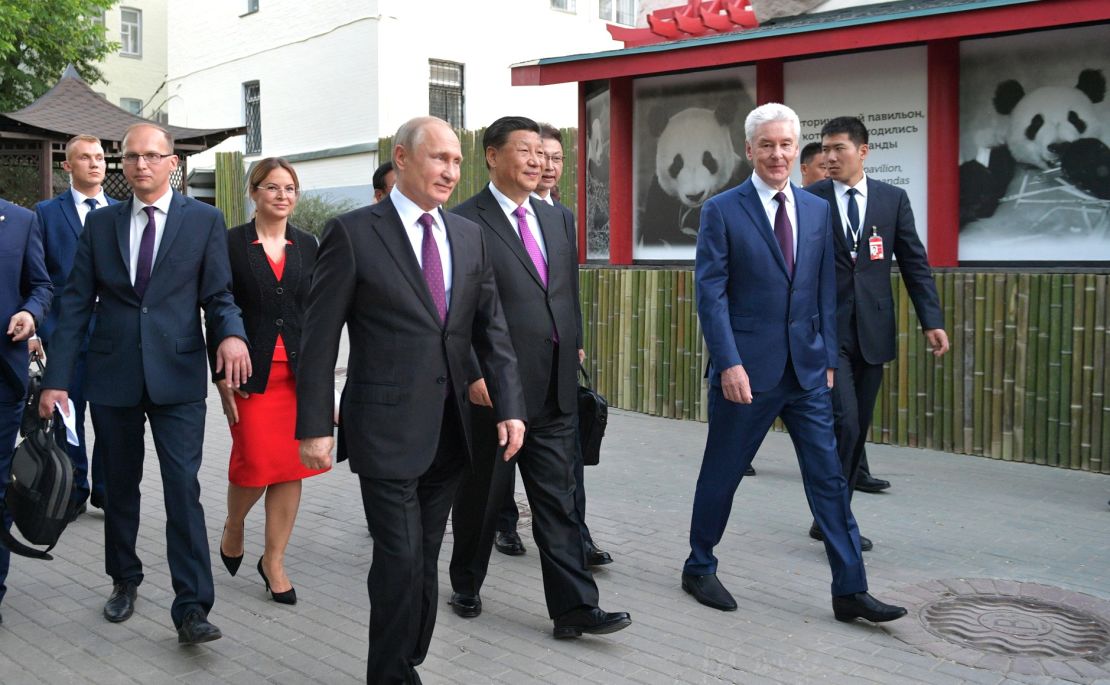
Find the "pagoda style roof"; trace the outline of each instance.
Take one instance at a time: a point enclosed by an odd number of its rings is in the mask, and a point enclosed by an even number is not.
[[[153,123],[113,104],[97,93],[81,78],[73,66],[69,66],[56,85],[31,104],[17,111],[0,114],[0,138],[11,138],[49,140],[63,142],[77,134],[89,134],[100,138],[106,149],[121,142],[127,128],[135,123]],[[201,129],[159,124],[174,136],[176,152],[183,153],[197,152],[211,147],[232,136],[244,134],[245,126],[223,128]]]

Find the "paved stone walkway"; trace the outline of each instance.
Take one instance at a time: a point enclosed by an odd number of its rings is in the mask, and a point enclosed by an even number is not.
[[[604,609],[631,611],[634,625],[611,636],[555,641],[545,611],[537,553],[529,529],[521,530],[529,553],[519,558],[495,554],[483,593],[484,613],[476,620],[459,619],[446,607],[449,535],[441,557],[441,609],[429,659],[420,670],[425,683],[1053,683],[1084,682],[1081,674],[1059,678],[973,668],[921,652],[898,638],[898,625],[841,624],[833,619],[828,596],[829,574],[822,546],[805,535],[810,520],[788,437],[770,434],[755,464],[760,475],[742,482],[720,555],[722,579],[741,605],[735,613],[720,613],[697,604],[679,588],[693,492],[706,426],[614,411],[600,466],[587,468],[588,521],[599,545],[613,554],[615,563],[596,572]],[[32,683],[356,683],[364,677],[368,603],[365,584],[370,549],[356,480],[345,465],[306,482],[302,507],[286,563],[301,602],[291,608],[268,601],[254,567],[262,548],[262,507],[248,518],[247,556],[238,577],[229,577],[218,560],[217,546],[224,516],[229,435],[215,399],[209,403],[205,464],[201,476],[218,596],[211,616],[226,638],[198,648],[179,648],[168,612],[172,597],[166,561],[161,485],[152,448],[148,451],[139,549],[147,571],[134,617],[121,625],[104,622],[100,610],[112,586],[103,572],[100,512],[84,516],[68,529],[51,562],[14,559],[0,630],[0,684]],[[868,451],[875,473],[895,484],[886,495],[856,494],[855,509],[862,531],[875,541],[875,550],[865,555],[872,590],[878,597],[913,598],[902,589],[939,579],[988,578],[1034,582],[1110,599],[1110,477],[919,450],[877,447]],[[918,620],[914,606],[904,622]]]

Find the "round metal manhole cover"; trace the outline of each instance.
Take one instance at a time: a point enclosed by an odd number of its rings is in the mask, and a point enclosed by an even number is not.
[[[903,620],[883,625],[892,635],[924,652],[964,665],[999,673],[1049,677],[1076,683],[1093,683],[1110,677],[1110,601],[1090,595],[1041,584],[999,579],[948,579],[932,581],[884,592],[884,600],[908,606],[918,620]]]
[[[927,629],[935,635],[977,649],[1004,654],[1044,657],[1098,657],[1110,650],[1110,627],[1095,616],[1068,606],[1025,597],[1012,597],[984,594],[976,594],[945,598],[926,604],[919,612],[920,619]]]

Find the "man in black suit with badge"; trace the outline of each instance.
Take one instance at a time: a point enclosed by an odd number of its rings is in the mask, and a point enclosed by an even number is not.
[[[577,366],[582,342],[578,296],[576,235],[560,210],[532,198],[545,164],[539,125],[529,118],[513,116],[500,118],[487,128],[482,139],[491,184],[452,211],[477,223],[483,229],[516,355],[526,404],[528,432],[517,460],[533,514],[533,532],[540,554],[547,606],[556,638],[574,638],[584,633],[601,634],[618,631],[632,623],[627,612],[608,613],[598,608],[598,591],[588,567],[574,500],[575,417],[577,406]],[[492,551],[496,516],[510,486],[513,463],[495,459],[492,412],[498,410],[495,397],[492,407],[481,368],[474,364],[467,379],[473,406],[474,469],[465,476],[454,505],[453,528],[455,543],[451,560],[452,606],[457,615],[470,619],[482,613],[480,592]]]
[[[870,133],[857,117],[837,117],[827,122],[822,129],[822,147],[829,177],[805,189],[829,202],[832,210],[837,288],[837,319],[839,334],[839,365],[833,392],[836,433],[843,473],[849,482],[849,497],[855,486],[877,395],[882,381],[883,364],[896,356],[894,304],[890,274],[895,259],[933,354],[938,357],[950,349],[939,301],[925,249],[916,231],[910,201],[904,189],[866,176],[864,169]],[[816,522],[810,527],[810,536],[821,541],[824,537]],[[872,542],[861,535],[862,550],[871,550]]]

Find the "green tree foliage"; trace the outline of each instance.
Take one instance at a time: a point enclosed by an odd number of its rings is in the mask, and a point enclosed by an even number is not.
[[[61,76],[66,66],[73,63],[82,78],[91,84],[103,79],[97,65],[106,55],[119,47],[117,43],[108,40],[103,24],[93,21],[114,5],[115,0],[0,0],[0,112],[9,112],[26,106],[51,88]]]
[[[303,195],[298,201],[290,221],[293,225],[314,235],[318,236],[322,233],[325,223],[331,218],[337,215],[354,209],[357,204],[347,199],[335,199],[328,195]]]

